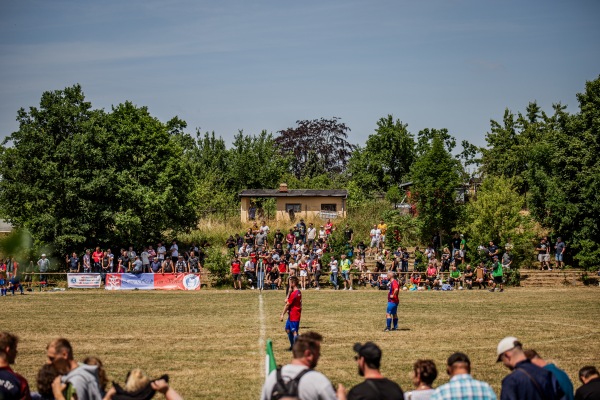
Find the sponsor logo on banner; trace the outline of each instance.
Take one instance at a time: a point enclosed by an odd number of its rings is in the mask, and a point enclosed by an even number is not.
[[[186,291],[187,290],[195,290],[199,289],[200,285],[200,277],[197,275],[192,274],[188,274],[183,277],[183,285]]]
[[[121,290],[121,274],[107,274],[106,276],[105,289],[108,290]]]
[[[142,290],[199,290],[201,285],[200,276],[196,274],[159,274],[146,273],[140,274],[120,273],[106,274],[105,290],[131,290],[135,289]]]
[[[69,273],[67,276],[68,288],[100,288],[101,282],[101,274],[73,274]]]

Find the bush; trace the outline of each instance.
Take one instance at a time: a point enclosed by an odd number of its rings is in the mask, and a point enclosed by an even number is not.
[[[205,268],[210,272],[211,286],[221,286],[232,285],[232,278],[230,272],[230,260],[227,254],[223,253],[220,247],[211,247],[207,249],[207,258],[205,264]]]

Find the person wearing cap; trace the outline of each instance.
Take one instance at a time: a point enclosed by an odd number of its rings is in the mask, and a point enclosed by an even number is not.
[[[463,353],[457,352],[449,356],[447,363],[447,372],[451,380],[447,383],[438,387],[431,397],[431,400],[452,400],[456,399],[471,400],[493,400],[497,399],[496,395],[491,387],[488,383],[474,379],[470,374],[471,370],[470,360],[468,356]]]
[[[552,372],[562,390],[564,394],[563,400],[574,400],[574,390],[573,385],[571,381],[566,372],[559,368],[554,364],[548,362],[542,358],[536,351],[537,350],[529,349],[524,351],[525,355],[533,364]]]
[[[337,399],[333,386],[329,379],[321,373],[314,370],[318,363],[320,356],[321,343],[324,339],[321,335],[315,332],[307,332],[298,336],[297,340],[294,344],[292,352],[293,356],[291,363],[272,371],[267,377],[262,389],[261,400],[271,400],[273,392],[277,382],[277,374],[280,373],[284,382],[288,382],[297,377],[303,373],[298,382],[298,398],[305,400],[333,400]]]
[[[404,396],[402,389],[398,384],[384,377],[380,372],[380,368],[382,353],[380,348],[374,342],[367,342],[363,344],[359,343],[355,343],[353,349],[357,353],[355,359],[357,363],[359,375],[365,378],[363,382],[353,387],[345,397],[345,388],[338,389],[338,399],[359,400],[402,400]]]
[[[501,340],[497,347],[497,362],[501,362],[512,372],[503,379],[501,393],[501,400],[515,400],[519,399],[536,400],[556,400],[561,399],[564,394],[553,374],[549,371],[533,364],[526,356],[523,350],[521,342],[515,337],[509,336]]]
[[[40,275],[39,276],[39,282],[44,282],[43,287],[47,286],[47,277],[46,273],[48,272],[49,268],[49,261],[46,257],[46,254],[42,254],[40,259],[37,262],[37,263],[39,270]]]
[[[503,286],[503,273],[502,264],[499,262],[497,254],[493,257],[492,270],[493,285],[489,292],[494,292],[499,285],[499,291],[502,292],[504,291]]]
[[[596,400],[600,399],[600,375],[596,367],[592,366],[585,366],[579,370],[578,376],[580,380],[583,385],[576,390],[575,394],[575,400]]]
[[[387,274],[388,282],[388,300],[386,314],[386,327],[383,332],[389,332],[391,328],[391,330],[397,330],[398,322],[397,312],[399,301],[399,284],[396,278],[396,274],[390,270]],[[392,320],[393,322],[393,329],[392,326]]]

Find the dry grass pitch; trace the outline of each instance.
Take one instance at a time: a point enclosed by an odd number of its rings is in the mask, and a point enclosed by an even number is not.
[[[15,369],[26,377],[34,389],[36,372],[45,360],[45,346],[51,339],[61,336],[68,337],[74,346],[76,359],[95,354],[104,361],[111,379],[122,382],[128,369],[140,367],[153,377],[168,372],[174,386],[186,399],[258,399],[263,380],[264,338],[273,339],[278,364],[289,362],[288,343],[279,316],[284,303],[284,292],[268,291],[262,294],[262,318],[258,291],[205,290],[198,292],[116,292],[71,290],[66,292],[32,294],[2,298],[3,316],[0,329],[10,331],[20,336],[19,354]],[[386,292],[373,290],[304,292],[304,307],[301,330],[314,330],[324,335],[325,339],[318,368],[334,382],[350,387],[359,382],[351,348],[354,342],[375,341],[383,348],[383,373],[409,390],[411,365],[418,358],[433,358],[441,371],[436,386],[447,381],[444,365],[446,357],[454,351],[465,351],[472,359],[474,377],[487,381],[499,392],[500,383],[507,370],[495,362],[495,347],[502,336],[513,335],[568,372],[577,387],[576,374],[581,365],[600,365],[600,292],[598,288],[508,289],[504,294],[479,291],[402,293],[399,311],[401,332],[384,333]]]

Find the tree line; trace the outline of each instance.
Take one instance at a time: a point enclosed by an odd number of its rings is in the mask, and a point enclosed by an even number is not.
[[[416,206],[418,233],[424,243],[436,234],[447,235],[459,229],[475,243],[506,240],[509,236],[524,246],[531,246],[534,224],[566,239],[574,255],[574,264],[592,268],[600,254],[599,149],[600,78],[586,83],[585,93],[578,94],[579,111],[570,115],[562,104],[554,104],[552,114],[546,114],[534,101],[522,112],[505,111],[503,121],[492,121],[482,149],[463,140],[458,148],[456,139],[445,129],[424,129],[413,135],[406,124],[390,115],[381,118],[363,145],[348,142],[349,127],[337,117],[296,121],[296,126],[283,129],[274,134],[264,131],[252,135],[239,130],[229,147],[215,132],[188,132],[186,122],[176,117],[164,122],[151,115],[147,108],[127,101],[108,110],[92,108],[79,85],[42,93],[39,106],[17,111],[18,130],[6,137],[0,148],[0,217],[30,232],[37,247],[50,244],[58,254],[88,246],[122,243],[143,244],[193,230],[204,213],[239,207],[238,193],[244,189],[275,188],[283,181],[291,188],[333,189],[346,188],[349,192],[349,207],[357,207],[383,196],[395,203],[406,197]],[[464,204],[457,202],[457,190],[475,176],[482,180],[478,195]],[[468,165],[477,172],[468,175]]]

